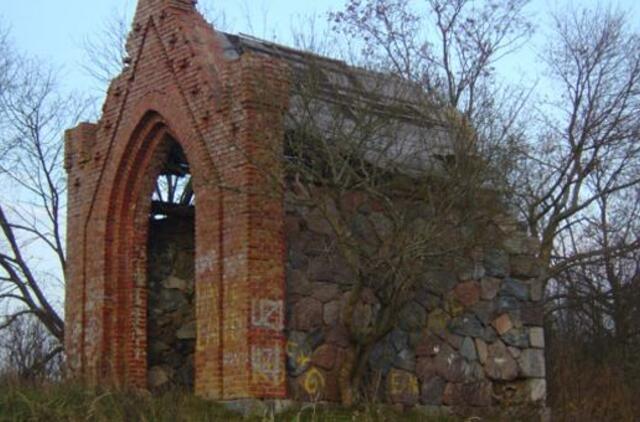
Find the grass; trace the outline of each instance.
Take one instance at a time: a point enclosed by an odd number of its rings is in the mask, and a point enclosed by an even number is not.
[[[446,417],[428,417],[415,412],[399,413],[389,408],[378,406],[369,406],[354,410],[321,408],[309,405],[277,415],[265,414],[244,418],[221,405],[182,393],[167,393],[161,396],[153,396],[143,393],[89,390],[79,385],[65,384],[32,385],[0,381],[0,421],[45,421],[49,422],[66,421],[158,421],[176,422],[183,421],[308,421],[313,422],[368,421],[375,422],[398,421],[451,422],[458,419]]]
[[[63,385],[33,386],[8,384],[0,388],[0,420],[6,421],[169,421],[206,420],[234,420],[234,414],[226,410],[221,406],[215,406],[201,400],[182,394],[169,394],[156,398],[134,393],[89,391],[77,385]]]
[[[613,355],[598,354],[597,350],[587,350],[587,352],[569,344],[559,343],[552,351],[549,365],[549,403],[554,411],[554,421],[563,422],[583,421],[624,422],[635,422],[640,420],[640,365],[637,357],[629,358]]]

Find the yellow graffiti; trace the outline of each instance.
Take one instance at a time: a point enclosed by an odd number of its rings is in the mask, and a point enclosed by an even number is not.
[[[284,382],[285,376],[281,363],[280,356],[280,351],[277,347],[271,348],[254,347],[252,350],[251,359],[252,368],[253,368],[252,378],[263,381],[269,382],[275,385]]]
[[[456,298],[451,298],[446,301],[445,306],[446,311],[453,317],[455,317],[459,316],[464,313],[465,308],[464,307]]]
[[[311,368],[307,373],[305,377],[304,384],[304,388],[306,392],[310,395],[316,395],[320,393],[324,390],[325,385],[325,381],[324,377],[320,371],[315,368]]]
[[[252,378],[253,382],[263,382],[268,383],[274,385],[278,385],[283,383],[286,381],[284,372],[260,372],[260,369],[253,371]]]
[[[439,309],[432,312],[428,315],[428,319],[427,326],[430,331],[437,333],[445,330],[447,326],[449,320],[449,316],[442,310]]]
[[[310,362],[311,360],[312,359],[308,356],[304,354],[301,354],[296,357],[296,362],[298,366],[303,366]]]
[[[289,340],[286,345],[286,351],[287,355],[291,355],[294,354],[297,349],[298,346],[297,343],[290,340]]]
[[[418,384],[416,378],[403,373],[391,373],[390,384],[390,393],[396,395],[409,394],[413,395],[418,393]]]
[[[297,343],[292,341],[288,341],[286,347],[286,351],[288,356],[292,358],[296,364],[296,365],[301,367],[306,365],[311,361],[311,357],[301,349]]]

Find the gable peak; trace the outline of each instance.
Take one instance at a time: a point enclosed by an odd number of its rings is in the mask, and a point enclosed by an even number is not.
[[[197,0],[138,0],[136,11],[136,17],[144,17],[161,11],[168,7],[176,7],[187,11],[196,9]]]

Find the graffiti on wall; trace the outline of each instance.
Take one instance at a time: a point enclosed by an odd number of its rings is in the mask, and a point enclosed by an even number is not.
[[[311,347],[307,344],[300,344],[292,340],[289,340],[286,345],[287,361],[293,376],[303,373],[309,366],[311,361]]]
[[[223,354],[223,364],[225,367],[230,366],[238,366],[242,364],[242,363],[246,361],[246,353],[233,352],[229,352],[225,351]]]
[[[254,300],[252,304],[252,323],[255,328],[263,328],[278,331],[283,330],[284,320],[284,309],[283,300],[258,299],[260,300]]]
[[[276,385],[284,382],[285,373],[284,372],[281,357],[280,349],[277,347],[259,347],[253,346],[251,353],[251,360],[253,376],[254,381],[264,381]]]
[[[214,268],[215,258],[216,256],[215,251],[211,250],[209,252],[205,253],[201,256],[197,257],[195,260],[195,270],[196,274],[202,274],[206,272],[211,272]]]
[[[324,391],[325,383],[325,379],[322,373],[318,369],[314,367],[309,370],[306,374],[304,379],[303,386],[306,392],[311,396],[317,396]]]
[[[419,393],[419,389],[417,379],[409,374],[403,371],[393,371],[390,373],[389,388],[389,392],[393,395],[416,395]]]

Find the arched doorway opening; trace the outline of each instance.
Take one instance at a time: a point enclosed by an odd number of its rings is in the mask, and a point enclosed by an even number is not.
[[[194,359],[196,339],[195,282],[195,200],[190,167],[183,150],[178,142],[166,134],[161,145],[164,157],[151,199],[147,240],[147,379],[149,388],[153,391],[176,390],[194,391]]]

